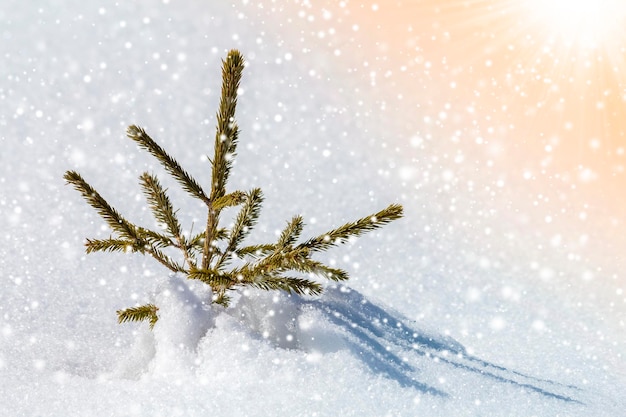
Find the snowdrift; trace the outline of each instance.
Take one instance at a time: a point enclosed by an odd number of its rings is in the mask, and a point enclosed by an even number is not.
[[[109,416],[263,416],[280,414],[291,416],[331,416],[342,415],[375,416],[558,416],[616,416],[621,414],[622,404],[590,385],[575,386],[535,376],[490,362],[471,354],[454,339],[417,325],[393,310],[346,286],[330,286],[321,297],[311,298],[276,292],[249,291],[237,294],[228,309],[208,304],[212,292],[203,284],[174,275],[160,281],[152,300],[159,306],[159,320],[151,332],[147,323],[127,325],[137,328],[133,345],[116,347],[116,355],[104,352],[110,363],[77,366],[74,360],[89,356],[87,352],[66,352],[66,360],[53,344],[49,348],[47,364],[25,348],[5,351],[2,369],[0,415],[55,416],[80,415]]]
[[[584,405],[581,388],[535,377],[470,356],[461,344],[449,337],[420,329],[400,314],[369,300],[357,291],[344,285],[330,286],[321,297],[311,298],[277,292],[249,291],[235,297],[233,305],[227,309],[203,304],[203,300],[210,299],[210,291],[199,287],[179,276],[170,276],[159,288],[156,298],[160,318],[152,332],[146,330],[140,333],[130,356],[107,378],[148,379],[164,379],[205,374],[202,364],[209,363],[217,347],[222,346],[225,333],[231,333],[226,339],[240,338],[230,346],[230,350],[272,349],[280,355],[301,355],[308,363],[318,363],[335,354],[347,355],[371,380],[384,379],[414,392],[444,399],[455,398],[486,386],[497,386],[520,395],[537,395],[548,401],[563,405]],[[230,365],[237,367],[237,356],[232,356]],[[447,384],[447,382],[465,380],[463,384]]]

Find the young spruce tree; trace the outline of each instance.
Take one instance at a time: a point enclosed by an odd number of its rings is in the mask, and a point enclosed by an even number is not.
[[[133,224],[124,217],[75,171],[67,171],[64,177],[100,215],[115,234],[107,239],[86,239],[86,252],[136,252],[150,256],[172,272],[184,274],[188,279],[200,280],[211,287],[215,303],[227,306],[229,302],[228,292],[246,286],[269,290],[282,290],[290,293],[315,295],[322,293],[322,285],[310,277],[316,276],[335,281],[348,280],[348,274],[343,270],[330,267],[311,258],[313,254],[346,242],[353,237],[378,228],[402,216],[402,206],[393,204],[376,213],[298,243],[304,225],[303,218],[298,215],[289,221],[275,243],[248,245],[242,244],[257,221],[263,200],[262,191],[258,187],[248,191],[227,191],[226,187],[238,143],[239,131],[235,118],[238,91],[245,61],[239,51],[231,50],[222,64],[222,85],[212,163],[210,193],[141,128],[133,125],[127,129],[127,136],[156,158],[187,193],[203,202],[207,209],[205,230],[193,235],[185,232],[168,195],[156,176],[146,172],[139,177],[140,183],[154,217],[164,229],[152,230]],[[147,304],[117,311],[119,322],[148,320],[152,328],[158,319],[158,306]],[[220,227],[220,215],[226,207],[241,207],[231,229]],[[179,253],[177,260],[166,253]],[[231,261],[238,259],[237,266],[231,266]]]

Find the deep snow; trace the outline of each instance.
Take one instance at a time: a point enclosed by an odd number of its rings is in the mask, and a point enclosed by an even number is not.
[[[0,72],[0,217],[3,221],[0,249],[0,414],[16,416],[117,415],[283,415],[566,416],[619,416],[626,405],[623,395],[626,388],[623,271],[623,216],[557,185],[510,180],[501,188],[495,168],[474,168],[488,156],[473,145],[442,140],[458,127],[450,110],[449,125],[429,132],[420,126],[429,109],[415,105],[445,96],[434,78],[424,80],[396,71],[372,84],[369,70],[382,74],[395,66],[393,52],[379,47],[362,14],[342,15],[332,1],[323,6],[266,2],[131,1],[118,4],[67,0],[26,2],[5,0],[0,11],[0,52],[4,63]],[[76,169],[126,216],[151,225],[136,179],[145,169],[161,174],[158,165],[123,136],[127,124],[141,125],[199,179],[208,168],[203,155],[210,154],[219,86],[219,61],[229,48],[239,48],[248,59],[238,117],[242,133],[231,189],[262,188],[266,197],[260,223],[250,240],[267,241],[293,214],[303,213],[311,235],[398,201],[405,206],[406,218],[328,254],[325,259],[351,272],[350,291],[331,288],[321,299],[305,300],[273,294],[249,294],[227,312],[205,311],[203,291],[169,276],[152,260],[128,255],[83,255],[83,238],[109,235],[99,218],[61,178],[66,169]],[[115,310],[156,297],[170,313],[150,334],[145,326],[116,324]],[[203,212],[170,182],[169,186],[186,226],[203,224]],[[421,94],[396,97],[417,82]],[[545,196],[536,207],[526,198],[533,193]],[[354,70],[361,61],[368,61],[368,73]],[[466,155],[460,164],[448,155]],[[582,210],[592,220],[578,222]]]

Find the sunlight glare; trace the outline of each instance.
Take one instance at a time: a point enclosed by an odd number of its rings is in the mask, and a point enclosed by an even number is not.
[[[553,35],[563,39],[569,43],[575,43],[590,46],[597,46],[621,31],[626,22],[626,0],[528,0],[528,5],[532,12]]]

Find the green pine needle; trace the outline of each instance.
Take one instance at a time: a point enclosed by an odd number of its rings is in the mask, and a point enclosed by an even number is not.
[[[110,238],[108,239],[87,239],[85,245],[86,249],[86,253],[92,253],[100,251],[103,252],[135,252],[139,251],[139,248],[135,246],[135,242],[123,239],[118,239]]]
[[[212,175],[213,181],[212,186],[211,199],[216,199],[225,195],[225,188],[235,155],[238,140],[239,130],[235,120],[235,114],[237,102],[237,95],[245,63],[243,57],[239,51],[235,50],[231,50],[222,65],[222,88],[218,114],[217,115],[217,125],[214,149],[214,157],[212,160]]]
[[[279,238],[278,242],[276,246],[276,250],[280,251],[286,248],[290,248],[296,242],[300,235],[303,230],[304,224],[302,216],[298,215],[299,216],[294,216],[287,226],[282,232]]]
[[[156,177],[145,172],[140,178],[141,185],[147,198],[148,202],[156,220],[160,223],[166,226],[168,233],[175,239],[180,239],[181,235],[181,227],[169,198],[166,194],[159,181]]]
[[[239,205],[245,202],[247,197],[245,192],[240,191],[236,191],[215,199],[212,204],[214,209],[219,211],[225,208]]]
[[[403,207],[397,204],[393,204],[375,214],[360,219],[354,222],[348,223],[340,227],[317,237],[311,239],[300,245],[300,247],[304,247],[314,251],[323,251],[339,244],[347,243],[352,237],[356,237],[368,232],[379,228],[389,223],[402,217],[403,213]]]
[[[110,227],[124,237],[130,240],[137,241],[138,239],[136,228],[128,222],[112,207],[108,203],[102,196],[83,179],[81,175],[74,171],[67,171],[64,176],[65,180],[74,187],[97,212],[106,222]]]
[[[238,257],[242,258],[246,256],[249,256],[253,258],[260,258],[274,251],[275,251],[276,245],[272,244],[260,244],[258,245],[253,245],[240,248],[235,251],[235,253]]]
[[[123,310],[119,310],[116,312],[118,316],[118,323],[142,321],[148,320],[150,324],[150,328],[152,329],[158,320],[158,307],[152,304],[147,304],[141,306],[128,308]]]
[[[134,125],[130,125],[127,130],[127,136],[138,144],[141,148],[146,150],[155,157],[174,178],[180,183],[184,190],[208,204],[209,200],[199,183],[184,170],[177,161],[168,154],[141,128]]]
[[[247,285],[260,289],[268,291],[273,290],[281,290],[290,293],[294,293],[300,295],[320,295],[323,291],[322,285],[317,282],[306,279],[290,277],[267,275],[261,275],[256,277],[253,281],[246,282]]]
[[[227,246],[224,255],[234,252],[244,239],[251,231],[258,219],[263,199],[261,189],[257,188],[249,192],[245,202],[235,221],[234,225],[231,230]],[[222,263],[219,261],[218,265]]]

